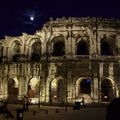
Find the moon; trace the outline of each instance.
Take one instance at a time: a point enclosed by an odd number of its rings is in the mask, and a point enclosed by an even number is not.
[[[33,15],[32,17],[31,15],[30,20],[33,21],[34,19]]]

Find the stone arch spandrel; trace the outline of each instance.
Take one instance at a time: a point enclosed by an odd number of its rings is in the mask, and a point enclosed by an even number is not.
[[[47,42],[51,43],[52,42],[56,39],[55,38],[59,37],[63,39],[65,39],[65,38],[64,34],[59,33],[55,33],[57,34],[53,34],[52,37],[51,35]]]

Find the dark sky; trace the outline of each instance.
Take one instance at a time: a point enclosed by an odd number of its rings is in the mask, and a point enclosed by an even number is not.
[[[65,17],[74,16],[79,17],[90,16],[94,16],[112,18],[110,17],[116,18],[120,18],[120,4],[119,2],[111,1],[102,1],[95,0],[97,1],[83,0],[84,1],[78,0],[34,0],[1,0],[0,3],[0,38],[4,38],[5,34],[6,35],[14,36],[21,35],[22,32],[27,32],[25,33],[33,34],[37,29],[41,29],[42,25],[48,20],[49,20],[49,17],[53,17],[53,18],[65,16]],[[30,16],[34,16],[35,17],[34,21],[30,21]]]

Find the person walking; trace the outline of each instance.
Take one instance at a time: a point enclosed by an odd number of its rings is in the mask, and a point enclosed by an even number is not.
[[[23,99],[23,110],[25,111],[29,110],[29,98],[25,95]]]

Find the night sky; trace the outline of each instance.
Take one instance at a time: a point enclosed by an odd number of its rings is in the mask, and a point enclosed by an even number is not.
[[[48,18],[51,17],[55,18],[60,17],[73,17],[71,16],[78,17],[84,17],[89,16],[113,18],[120,18],[120,2],[115,2],[115,0],[110,2],[103,0],[105,1],[101,1],[95,0],[97,1],[83,0],[85,1],[77,0],[48,0],[50,1],[44,0],[42,1],[40,0],[0,0],[0,36],[1,40],[5,35],[12,36],[17,36],[21,35],[22,32],[25,32],[29,34],[33,34],[36,30],[41,29],[43,24],[50,19]],[[34,18],[34,20],[30,20],[30,16]]]

